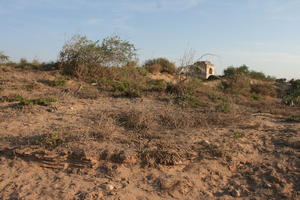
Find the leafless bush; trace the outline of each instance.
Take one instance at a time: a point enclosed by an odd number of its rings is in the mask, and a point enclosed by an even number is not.
[[[158,123],[163,127],[170,129],[180,129],[194,127],[195,125],[195,121],[192,116],[192,115],[187,112],[185,112],[182,110],[176,110],[166,109],[168,110],[164,110],[158,113]]]
[[[146,111],[141,111],[136,109],[132,109],[127,112],[123,112],[117,115],[116,118],[118,123],[122,126],[128,130],[139,132],[148,130],[153,124],[153,120],[149,113],[147,115]]]

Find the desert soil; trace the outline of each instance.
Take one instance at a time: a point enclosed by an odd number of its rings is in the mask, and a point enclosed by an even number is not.
[[[285,108],[279,112],[261,112],[235,109],[233,114],[223,115],[214,115],[206,111],[184,111],[171,103],[158,101],[156,97],[145,97],[137,99],[114,98],[104,92],[98,91],[96,97],[93,93],[95,88],[73,80],[68,81],[64,87],[50,87],[41,80],[54,80],[56,72],[17,71],[9,69],[1,74],[0,111],[0,199],[115,199],[153,200],[158,199],[265,199],[300,199],[300,123],[292,122],[285,122],[285,112],[299,113],[299,108]],[[35,105],[20,107],[16,101],[5,101],[5,98],[15,93],[28,98],[51,97],[57,100],[50,106]],[[203,117],[197,126],[182,123],[185,119],[185,112],[188,119],[189,112],[196,116]],[[139,126],[132,125],[126,117],[137,114]],[[180,114],[183,119],[172,119]],[[166,117],[167,121],[161,123]]]

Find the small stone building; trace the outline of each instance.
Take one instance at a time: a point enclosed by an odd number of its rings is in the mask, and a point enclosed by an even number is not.
[[[198,61],[191,65],[184,67],[181,68],[180,72],[180,76],[182,79],[186,79],[188,77],[186,76],[196,77],[205,80],[209,79],[210,76],[214,76],[215,74],[215,68],[213,64],[211,62],[207,61]]]
[[[207,61],[199,61],[195,63],[194,62],[194,67],[195,67],[199,70],[197,70],[199,74],[200,78],[204,79],[208,79],[210,76],[215,75],[215,68],[213,64],[211,62]]]

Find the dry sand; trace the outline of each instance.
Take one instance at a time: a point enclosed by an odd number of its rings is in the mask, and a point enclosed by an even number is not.
[[[133,130],[116,120],[116,116],[132,111],[141,112],[149,120],[156,117],[163,110],[176,110],[175,105],[170,105],[150,97],[139,99],[111,98],[103,92],[94,98],[78,98],[75,93],[79,83],[70,80],[63,88],[49,87],[38,80],[50,80],[57,75],[53,72],[13,71],[1,73],[1,87],[5,89],[0,92],[2,97],[17,93],[31,98],[44,96],[56,98],[58,101],[47,107],[37,105],[20,108],[15,106],[17,102],[0,102],[0,199],[71,199],[135,199],[140,200],[171,199],[252,199],[300,199],[300,123],[286,123],[282,114],[235,112],[242,120],[221,125],[218,121],[214,126],[214,118],[210,118],[212,123],[196,127],[179,125],[176,129],[166,126],[161,126],[157,123],[145,128],[141,126],[139,130]],[[61,142],[61,134],[65,140],[61,144],[51,148],[52,142]],[[34,85],[30,92],[24,85]],[[299,108],[295,108],[293,112],[299,112]],[[47,139],[46,134],[52,134]]]

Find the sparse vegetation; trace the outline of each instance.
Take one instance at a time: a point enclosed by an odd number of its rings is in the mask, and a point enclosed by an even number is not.
[[[116,118],[119,124],[125,128],[129,130],[135,131],[138,132],[147,130],[152,125],[150,116],[148,116],[144,113],[142,111],[134,110],[134,109],[127,112],[123,112],[116,116]]]
[[[254,92],[255,93],[251,93],[251,97],[252,99],[257,101],[262,99],[262,96],[261,95]]]
[[[22,106],[31,106],[35,105],[46,106],[50,106],[53,102],[57,101],[55,99],[51,98],[44,98],[30,99],[26,99],[22,97],[20,97],[19,99],[18,97],[19,104],[17,105]]]
[[[49,86],[53,87],[57,87],[64,86],[67,80],[66,77],[62,76],[58,76],[60,77],[57,77],[53,80],[42,80],[41,82]]]
[[[12,191],[6,199],[14,198],[15,183],[20,184],[19,179],[11,178],[21,170],[26,176],[20,178],[26,181],[36,173],[31,170],[27,170],[28,166],[40,171],[38,175],[43,175],[45,167],[47,180],[42,184],[49,184],[49,172],[55,176],[51,183],[58,184],[60,175],[69,180],[69,176],[79,178],[87,183],[87,187],[82,188],[77,185],[80,191],[89,188],[93,191],[100,187],[89,181],[99,178],[115,185],[101,184],[101,190],[92,198],[106,198],[106,195],[120,194],[135,185],[140,185],[137,190],[147,193],[149,190],[155,199],[156,192],[150,188],[160,188],[157,198],[180,199],[186,197],[197,199],[203,194],[204,198],[245,197],[268,199],[277,198],[288,199],[296,193],[297,178],[294,177],[297,158],[299,123],[299,80],[274,82],[262,73],[250,71],[247,66],[226,69],[225,75],[218,80],[202,81],[194,76],[178,77],[171,67],[161,67],[168,62],[154,59],[148,66],[140,67],[134,59],[115,59],[108,49],[101,49],[102,45],[112,47],[122,45],[109,39],[102,43],[94,42],[84,38],[79,39],[78,44],[84,47],[66,46],[64,50],[74,47],[70,59],[77,58],[75,65],[70,61],[46,65],[42,62],[22,60],[17,63],[6,63],[1,72],[0,83],[0,105],[0,152],[1,170],[5,168],[2,179],[13,184]],[[100,58],[100,53],[107,52],[107,60],[96,63],[89,59]],[[75,195],[74,199],[90,199],[89,191]],[[71,70],[70,76],[63,75],[64,70]],[[253,180],[259,180],[259,185],[253,185]],[[68,186],[64,182],[56,188]],[[229,184],[237,190],[228,189]],[[148,74],[150,73],[169,73],[167,74]],[[81,58],[76,52],[83,53]],[[40,181],[40,177],[32,181]],[[13,173],[7,175],[5,171]],[[128,195],[124,199],[132,198]],[[205,193],[214,191],[218,193]]]
[[[244,137],[244,133],[243,135],[240,131],[236,130],[234,131],[233,132],[233,138],[235,139],[239,139]]]
[[[36,139],[32,141],[33,146],[34,145],[38,145],[51,150],[57,148],[59,146],[63,145],[67,143],[67,138],[59,132],[54,132],[52,133],[44,134],[36,137]]]
[[[251,87],[251,93],[253,93],[265,96],[275,97],[276,95],[276,91],[274,86],[270,84],[252,84]]]
[[[248,96],[250,93],[251,89],[250,82],[249,78],[243,75],[233,75],[229,78],[227,79],[222,81],[220,88],[225,92],[231,94],[237,95],[241,95]]]
[[[176,70],[176,68],[175,64],[169,61],[168,59],[164,58],[155,58],[157,59],[153,59],[147,60],[144,65],[144,66],[149,72],[154,73],[161,72],[159,73],[164,73],[174,74]]]
[[[300,115],[292,115],[288,117],[284,120],[287,122],[295,122],[300,123]]]
[[[215,111],[218,112],[229,113],[231,111],[231,107],[230,103],[226,102],[223,102],[219,104],[215,107]]]
[[[176,96],[175,102],[183,107],[190,108],[198,108],[205,107],[208,105],[196,97],[191,95],[182,95],[177,97]]]
[[[180,129],[192,127],[196,127],[198,125],[197,123],[197,119],[193,119],[193,116],[189,115],[188,113],[184,112],[181,110],[173,110],[175,111],[169,110],[165,110],[158,113],[158,118],[157,120],[159,124],[160,125],[165,128],[170,129]]]
[[[32,91],[34,89],[34,85],[30,84],[27,85],[26,86],[25,84],[24,89],[28,91]]]
[[[158,167],[158,165],[164,165],[171,166],[180,163],[181,158],[179,154],[178,153],[167,150],[154,150],[144,149],[144,150],[140,152],[140,157],[142,161],[142,166],[146,167]]]

